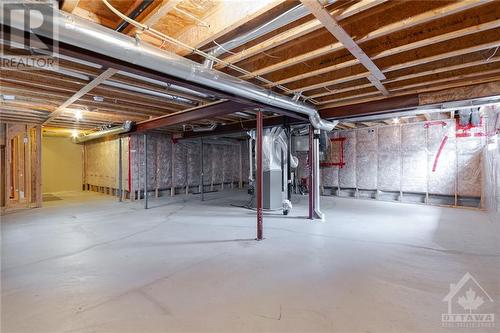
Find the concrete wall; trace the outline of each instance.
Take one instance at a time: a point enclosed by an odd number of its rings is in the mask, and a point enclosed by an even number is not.
[[[42,189],[43,193],[48,193],[62,191],[80,191],[82,188],[82,152],[83,146],[72,143],[69,138],[55,137],[51,137],[47,136],[42,138]]]

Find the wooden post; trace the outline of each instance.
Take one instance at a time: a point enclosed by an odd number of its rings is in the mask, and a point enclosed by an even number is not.
[[[36,159],[36,189],[35,187],[36,195],[36,207],[42,207],[42,169],[41,165],[42,159],[42,129],[41,125],[37,125],[36,128],[37,145],[36,146],[37,149],[36,154],[37,154]]]

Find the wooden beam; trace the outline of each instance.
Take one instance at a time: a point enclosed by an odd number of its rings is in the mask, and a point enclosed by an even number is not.
[[[445,34],[423,39],[419,41],[392,48],[385,50],[384,51],[374,55],[370,55],[370,59],[378,59],[425,46],[429,46],[433,44],[442,42],[467,35],[500,27],[500,19],[475,26],[472,26]],[[271,84],[266,85],[266,87],[270,87],[278,85],[281,85],[330,72],[340,69],[356,65],[360,63],[358,59],[352,59],[347,61],[307,72],[302,74],[276,81]],[[246,75],[241,78],[248,78],[253,77],[252,75]],[[251,74],[257,73],[264,74],[260,71],[256,71]]]
[[[430,70],[401,76],[391,79],[384,81],[385,84],[406,80],[419,77],[451,71],[471,67],[483,65],[500,61],[500,56],[497,56],[490,59],[484,58],[480,60],[462,63],[457,65],[448,66],[440,67]],[[333,89],[329,91],[322,93],[315,94],[307,97],[314,98],[318,98],[332,95],[344,92],[366,88],[371,86],[371,84],[364,84],[362,85],[356,85],[339,89]],[[329,102],[333,102],[333,100],[328,100],[326,101],[320,101],[319,104],[324,104]]]
[[[383,74],[380,70],[344,29],[339,25],[338,21],[329,14],[317,0],[301,0],[302,3],[331,34],[356,58],[372,73],[372,80],[383,80],[387,77]]]
[[[86,94],[93,89],[119,71],[113,68],[108,68],[104,72],[78,91],[55,110],[51,113],[49,117],[45,120],[43,124],[45,124],[56,118],[58,116],[70,105]]]
[[[224,58],[224,60],[230,63],[235,63],[267,50],[273,48],[317,30],[321,28],[322,26],[321,22],[316,19],[310,21],[268,39],[261,43],[246,49],[236,54]],[[387,1],[388,0],[361,0],[350,7],[343,9],[335,9],[329,13],[338,20],[342,20],[353,15],[358,13],[363,10],[366,10]],[[223,64],[217,64],[214,68],[222,68],[226,66]],[[343,47],[340,43],[340,49]]]
[[[417,107],[419,104],[418,94],[412,94],[414,95],[409,95],[385,98],[382,100],[372,101],[355,105],[349,105],[336,107],[320,110],[319,112],[321,116],[326,119],[338,119],[353,116],[384,113],[388,113],[393,110],[407,109]]]
[[[200,48],[219,38],[229,32],[265,13],[276,6],[284,2],[286,0],[254,0],[252,1],[243,1],[236,3],[232,1],[221,1],[217,2],[218,9],[202,19],[210,26],[204,27],[192,26],[174,37],[186,44],[196,48]],[[190,53],[188,50],[171,45],[166,45],[166,49],[184,56]]]
[[[166,16],[169,12],[173,10],[176,5],[184,0],[163,0],[161,4],[148,14],[145,18],[141,20],[141,23],[150,27],[152,27],[162,18]],[[133,27],[128,30],[127,34],[130,35],[134,34],[137,29]]]
[[[72,14],[76,15],[88,20],[111,28],[115,26],[116,22],[98,15],[98,14],[91,12],[80,7],[76,7],[73,11]]]
[[[406,19],[388,24],[368,33],[361,37],[355,39],[356,43],[360,44],[376,38],[390,34],[399,30],[405,29],[450,15],[494,1],[494,0],[468,0],[456,2],[451,4],[437,9],[433,9]],[[240,52],[223,59],[231,63],[236,63],[257,54],[301,37],[322,27],[321,23],[317,20],[313,20],[275,36],[261,43],[248,48]],[[298,57],[291,58],[289,63],[284,62],[253,72],[254,75],[260,75],[283,68],[342,49],[343,45],[339,42],[321,48]],[[329,13],[338,21],[341,21],[346,15],[350,13],[350,7],[344,10],[338,9]],[[377,5],[383,2],[371,1],[364,1],[367,5],[366,10],[369,4]],[[221,68],[225,65],[219,64],[215,68]]]
[[[71,13],[77,8],[80,1],[81,0],[64,0],[61,9],[67,12]]]
[[[444,80],[425,82],[413,87],[417,89],[406,88],[399,91],[392,91],[390,96],[402,96],[412,94],[418,94],[436,91],[453,88],[465,87],[473,85],[484,84],[491,82],[496,82],[500,79],[500,75],[488,77],[484,77],[476,73],[476,77],[470,76],[468,80],[461,79],[445,84],[434,86],[428,86],[430,85],[443,82],[449,82],[451,79]],[[363,99],[357,99],[354,97],[339,103],[334,103],[320,107],[321,110],[326,109],[343,106],[350,106],[357,104],[379,100],[385,100],[386,96],[380,96]],[[484,96],[475,96],[478,97],[486,97]],[[498,94],[500,94],[499,90]]]
[[[397,64],[392,65],[382,69],[382,73],[386,73],[430,62],[458,56],[483,50],[492,48],[500,45],[500,40],[472,46],[427,57],[417,59]],[[353,75],[339,78],[306,86],[296,88],[291,90],[293,92],[302,92],[330,86],[339,83],[347,82],[363,78],[367,78],[371,74],[368,72],[364,72]]]

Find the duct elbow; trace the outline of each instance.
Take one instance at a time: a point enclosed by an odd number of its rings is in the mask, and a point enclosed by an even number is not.
[[[317,129],[327,131],[331,131],[337,126],[338,122],[337,120],[333,121],[327,121],[323,119],[319,116],[318,112],[317,111],[315,112],[309,116],[310,121],[314,128]]]

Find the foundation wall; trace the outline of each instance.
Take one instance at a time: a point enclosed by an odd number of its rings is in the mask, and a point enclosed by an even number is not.
[[[487,123],[487,144],[482,153],[484,169],[482,184],[483,184],[483,200],[485,208],[488,210],[492,221],[498,223],[500,220],[500,140],[499,136],[500,130],[500,106],[487,106],[484,110],[487,115],[489,120]]]
[[[175,141],[168,135],[156,133],[150,133],[147,138],[147,190],[157,192],[167,190],[179,193],[192,192],[198,192],[201,179],[201,150],[200,141],[196,140],[190,141],[185,140]],[[248,150],[247,143],[234,140],[224,140],[228,143],[219,143],[215,140],[204,140],[203,149],[203,167],[204,171],[203,184],[211,189],[216,185],[218,190],[224,186],[234,186],[247,181],[248,177]],[[117,138],[107,140],[95,141],[85,143],[85,187],[107,192],[113,192],[119,188],[118,181],[118,156],[119,143]],[[122,184],[124,191],[132,193],[132,197],[137,197],[144,192],[145,182],[144,135],[132,135],[122,138]]]
[[[344,138],[344,166],[326,166],[321,168],[321,183],[324,189],[324,194],[382,199],[386,196],[394,200],[453,205],[479,206],[482,195],[482,152],[486,142],[485,131],[486,117],[482,126],[472,129],[468,135],[458,134],[454,120],[393,125],[336,131],[330,134],[330,138]],[[331,149],[336,149],[337,145],[331,144]],[[339,156],[336,151],[332,156]]]

